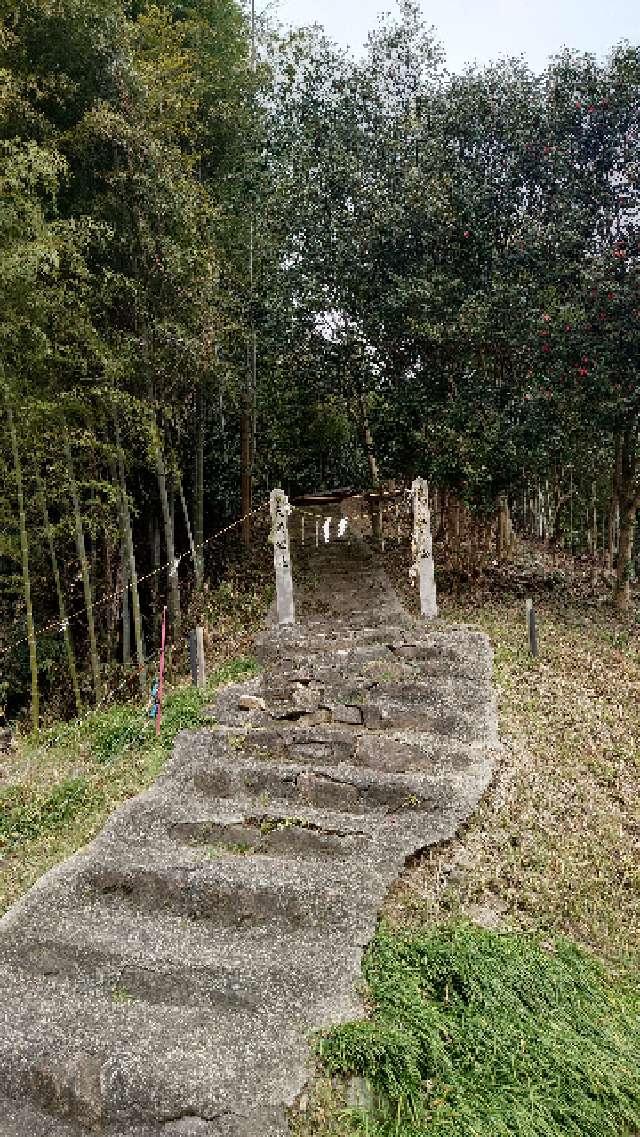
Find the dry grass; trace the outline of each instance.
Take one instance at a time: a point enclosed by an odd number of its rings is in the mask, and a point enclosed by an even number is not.
[[[597,603],[586,593],[560,586],[536,598],[540,651],[537,661],[528,653],[523,602],[507,576],[503,587],[481,597],[476,590],[439,596],[443,618],[473,624],[487,633],[494,647],[504,759],[488,795],[457,841],[430,853],[406,872],[388,901],[386,915],[395,922],[428,924],[457,914],[490,926],[564,933],[597,952],[602,958],[619,963],[640,949],[640,635],[636,618],[620,619],[607,604]],[[406,553],[392,550],[387,559],[390,574],[413,605],[416,597],[406,585]]]

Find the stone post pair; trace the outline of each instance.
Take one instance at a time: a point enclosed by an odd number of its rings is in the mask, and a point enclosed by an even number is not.
[[[425,618],[437,617],[437,610],[430,514],[427,481],[419,478],[412,483],[413,517],[414,521],[412,547],[413,564],[409,574],[419,582],[421,615]],[[274,489],[270,496],[272,526],[270,538],[273,544],[276,581],[276,606],[278,624],[291,625],[295,623],[295,612],[288,527],[288,517],[291,512],[291,507],[282,489]]]

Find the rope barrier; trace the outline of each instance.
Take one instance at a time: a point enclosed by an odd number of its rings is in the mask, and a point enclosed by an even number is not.
[[[193,552],[197,552],[217,539],[259,513],[269,504],[268,498],[259,506],[210,536],[202,542],[194,547]],[[37,630],[35,637],[36,641],[40,639],[46,634],[53,631],[65,631],[71,620],[87,615],[84,607],[68,614],[64,620],[52,621]],[[139,584],[169,569],[173,574],[177,573],[180,562],[184,559],[193,557],[190,549],[172,560],[166,562],[137,578]],[[94,610],[122,596],[131,586],[131,580],[127,584],[104,595],[93,603]],[[0,650],[0,658],[6,655],[20,645],[29,642],[29,637],[25,636]]]

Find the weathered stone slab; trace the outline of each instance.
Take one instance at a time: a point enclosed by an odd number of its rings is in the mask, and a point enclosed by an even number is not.
[[[451,836],[472,811],[488,782],[497,753],[496,712],[491,686],[491,651],[484,636],[434,620],[420,627],[403,610],[369,551],[354,539],[303,551],[312,586],[300,590],[296,626],[273,627],[257,645],[266,670],[255,680],[223,688],[210,711],[212,727],[180,735],[171,760],[152,788],[116,811],[94,843],[43,878],[0,922],[0,1137],[81,1137],[98,1131],[105,1137],[287,1137],[286,1108],[296,1100],[308,1076],[309,1032],[360,1013],[360,954],[373,933],[380,904],[409,855]],[[289,549],[281,540],[277,553],[286,576]],[[366,1088],[353,1085],[354,1102]]]

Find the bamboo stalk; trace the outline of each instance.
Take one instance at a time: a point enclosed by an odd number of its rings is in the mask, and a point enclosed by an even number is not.
[[[5,384],[4,395],[10,432],[13,460],[17,489],[22,567],[31,676],[31,713],[33,729],[37,733],[39,726],[39,692],[37,662],[37,653],[31,596],[28,537],[24,499],[22,472],[17,435],[9,392]]]
[[[58,607],[64,638],[70,677],[73,689],[76,709],[79,716],[82,710],[82,705],[74,650],[69,627],[57,558],[54,539],[49,516],[44,486],[39,472],[36,471],[37,486],[46,537],[48,543],[58,602]]]

